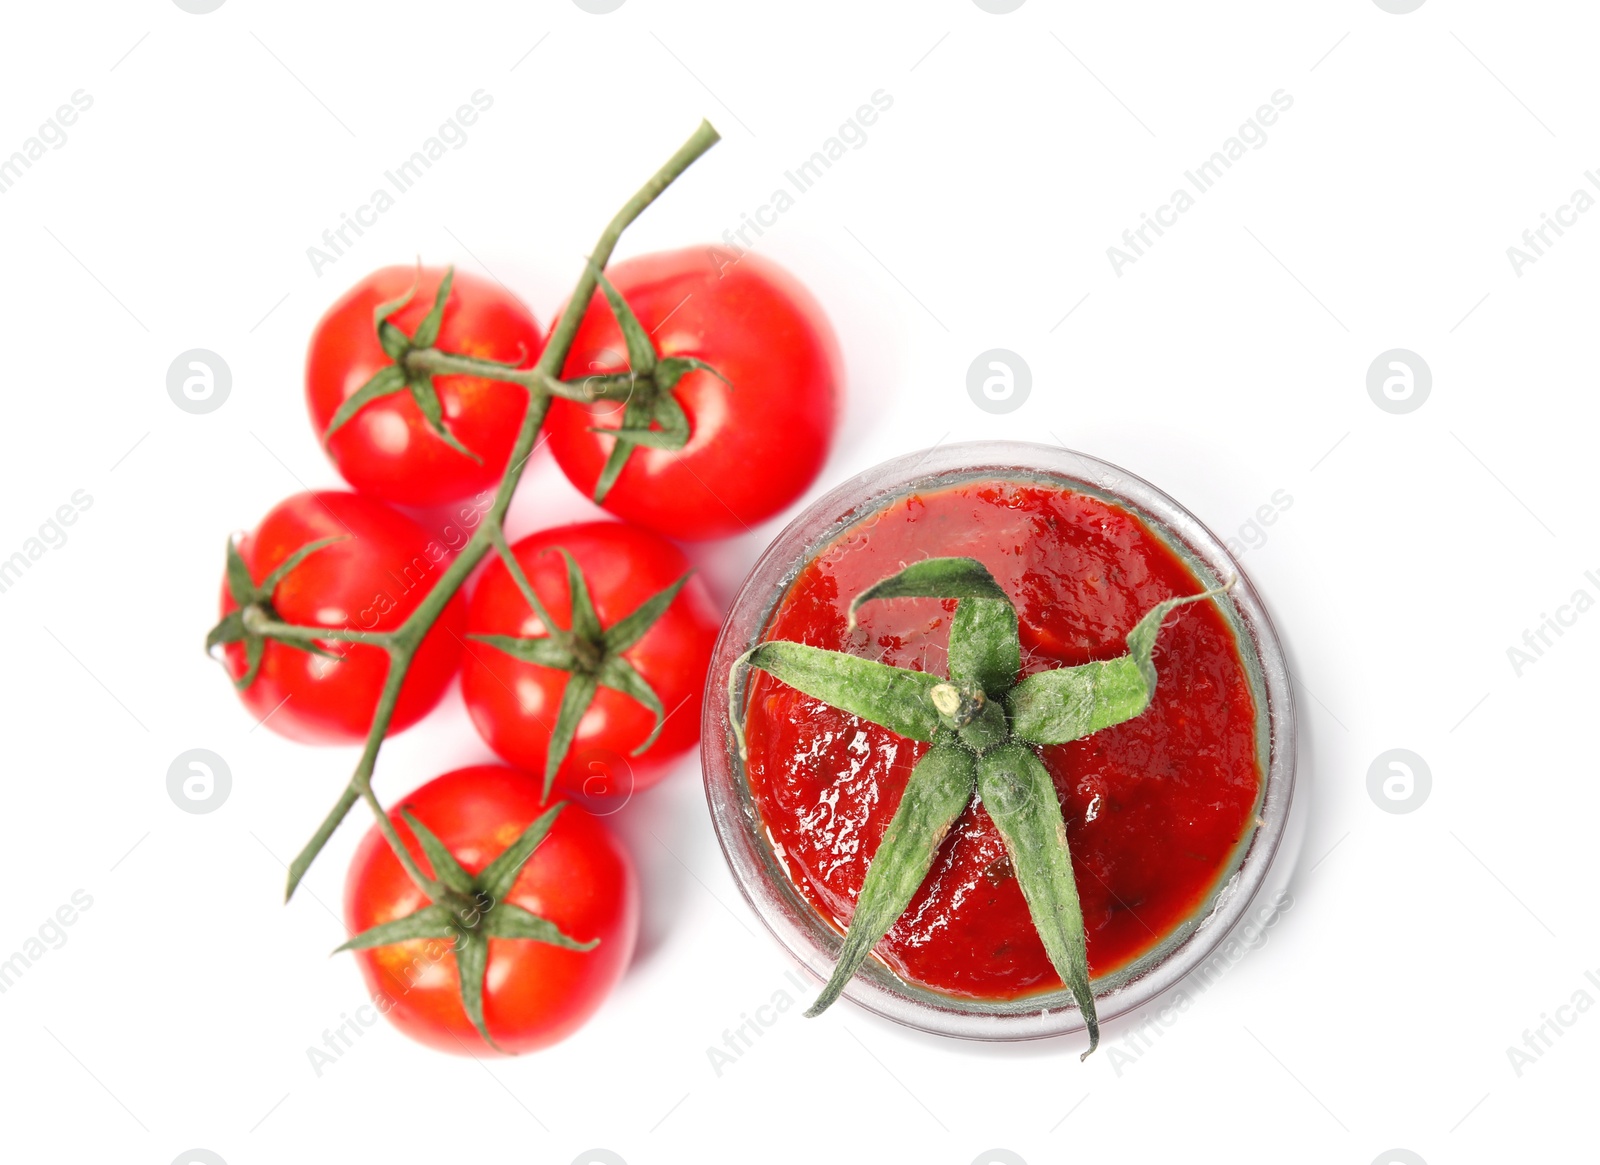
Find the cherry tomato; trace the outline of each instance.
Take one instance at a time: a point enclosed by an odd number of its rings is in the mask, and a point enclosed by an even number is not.
[[[789,272],[756,255],[703,246],[645,256],[614,264],[607,273],[663,356],[697,357],[728,381],[701,370],[687,372],[672,391],[689,419],[689,443],[678,451],[637,447],[601,504],[618,516],[674,538],[697,540],[739,534],[788,506],[811,484],[826,459],[836,422],[843,372],[835,336],[819,304]],[[620,427],[623,405],[608,400],[585,405],[557,399],[546,422],[551,450],[569,479],[591,497],[615,439],[589,429]],[[622,333],[606,300],[597,293],[578,332],[563,375],[568,380],[628,370]]]
[[[637,758],[630,754],[650,736],[656,717],[641,701],[610,687],[599,685],[554,779],[574,795],[608,804],[659,781],[670,763],[698,741],[702,690],[721,619],[699,580],[692,577],[648,631],[620,655],[654,691],[666,716],[659,738]],[[624,523],[601,521],[550,529],[525,538],[512,547],[515,556],[558,629],[573,627],[566,563],[558,549],[570,553],[584,579],[602,630],[609,629],[690,570],[683,551],[653,534]],[[551,739],[572,673],[518,659],[483,642],[468,639],[462,690],[472,718],[484,740],[503,758],[536,774],[544,773]],[[547,638],[549,630],[524,598],[504,563],[496,558],[477,585],[468,616],[468,634]]]
[[[495,486],[503,474],[527,405],[527,390],[515,384],[472,376],[438,375],[431,380],[442,409],[442,422],[458,442],[481,457],[481,464],[453,448],[429,423],[406,387],[370,402],[324,441],[326,450],[345,480],[358,490],[397,504],[420,507],[447,503]],[[387,267],[368,275],[336,302],[316,326],[307,354],[306,389],[311,418],[320,441],[341,404],[383,369],[395,363],[381,348],[373,318],[376,307],[417,287],[409,302],[388,318],[410,337],[429,310],[444,273],[435,268]],[[545,340],[537,321],[517,299],[497,284],[458,270],[434,347],[453,354],[527,364],[539,354]]]
[[[549,921],[571,939],[599,944],[586,952],[524,939],[490,938],[483,992],[484,1023],[499,1049],[516,1054],[548,1046],[571,1034],[596,1011],[628,966],[636,938],[639,910],[637,880],[629,854],[595,817],[568,802],[521,871],[504,901]],[[397,830],[423,872],[434,873],[399,810],[408,810],[450,850],[467,874],[477,875],[547,809],[536,777],[501,766],[475,766],[446,773],[416,790],[390,813]],[[354,952],[376,1007],[405,1034],[429,1046],[461,1054],[481,1055],[491,1051],[469,1019],[461,1001],[458,968],[448,939],[416,939]],[[409,915],[429,905],[374,825],[359,846],[347,877],[344,914],[352,935]]]
[[[376,499],[341,491],[317,491],[293,495],[275,507],[237,546],[252,581],[258,584],[302,546],[327,538],[341,539],[309,554],[280,581],[270,597],[271,611],[280,622],[371,631],[393,630],[415,609],[448,566],[454,554],[419,525]],[[239,694],[249,712],[281,735],[309,743],[347,743],[365,739],[388,671],[388,653],[378,645],[327,640],[318,645],[340,658],[327,658],[269,638],[256,677]],[[467,605],[460,591],[447,604],[415,654],[394,711],[389,733],[399,732],[428,713],[441,698],[459,663]],[[248,673],[246,644],[232,641],[223,647],[223,663],[236,682]],[[225,616],[237,606],[224,579],[221,612]]]

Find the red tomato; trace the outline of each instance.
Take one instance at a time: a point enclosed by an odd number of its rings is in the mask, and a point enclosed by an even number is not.
[[[636,258],[615,264],[606,271],[655,343],[658,355],[696,357],[715,368],[729,383],[698,369],[685,374],[673,391],[691,423],[688,445],[675,451],[637,447],[602,504],[621,517],[677,539],[705,539],[741,533],[789,505],[810,485],[823,465],[831,443],[842,384],[842,367],[835,336],[819,304],[791,274],[759,256],[704,246]],[[615,439],[589,428],[618,428],[623,406],[615,401],[586,405],[556,400],[546,421],[550,447],[569,480],[590,496]],[[598,292],[579,330],[565,367],[565,379],[627,371],[624,340],[609,305]]]
[[[491,938],[483,994],[485,1025],[501,1050],[516,1054],[548,1046],[571,1034],[594,1013],[625,971],[634,947],[639,913],[637,879],[627,850],[591,815],[569,802],[520,873],[505,900],[555,924],[564,935],[583,942],[600,940],[591,951],[577,951],[535,941]],[[536,777],[499,766],[476,766],[450,772],[420,787],[391,812],[391,819],[422,870],[433,873],[399,809],[407,809],[442,841],[469,875],[477,875],[546,809]],[[405,1034],[432,1047],[461,1054],[493,1053],[466,1015],[460,999],[458,969],[447,939],[409,941],[354,952],[376,1007]],[[412,914],[430,904],[403,869],[375,824],[357,849],[346,881],[345,922],[352,934]]]
[[[470,376],[434,376],[444,424],[460,443],[483,458],[480,464],[451,447],[428,423],[407,388],[368,403],[323,443],[343,478],[358,490],[399,504],[418,507],[443,504],[496,486],[503,474],[527,405],[527,390],[513,383]],[[377,305],[400,297],[415,283],[417,289],[407,305],[388,318],[410,337],[428,312],[444,272],[438,269],[389,267],[368,275],[332,306],[317,325],[309,345],[306,370],[307,401],[319,441],[341,404],[381,370],[394,363],[380,346],[373,316]],[[497,284],[457,270],[435,347],[449,353],[506,362],[531,362],[543,347],[544,337],[536,320],[516,298]]]
[[[294,494],[273,509],[237,547],[253,581],[259,584],[279,564],[308,543],[337,536],[345,538],[312,553],[284,577],[271,598],[271,607],[281,622],[376,631],[398,628],[448,566],[453,554],[416,523],[374,499],[340,490]],[[323,658],[278,641],[268,640],[257,677],[239,693],[248,711],[280,734],[309,743],[349,743],[365,739],[388,671],[388,654],[381,646],[324,640],[320,645],[342,658]],[[441,698],[459,663],[466,604],[460,591],[447,604],[414,657],[394,712],[389,733],[399,732],[427,714]],[[223,647],[224,664],[235,681],[247,674],[246,645],[236,641]],[[225,615],[236,607],[224,580],[221,611]]]
[[[630,755],[651,733],[655,715],[631,696],[601,685],[581,721],[555,781],[565,790],[606,804],[658,782],[670,763],[698,741],[702,691],[721,618],[698,579],[692,577],[647,633],[621,655],[655,691],[667,715],[660,737],[639,758]],[[512,551],[558,628],[571,629],[572,611],[565,562],[557,547],[570,553],[584,576],[602,629],[611,627],[690,569],[680,549],[648,532],[620,522],[593,522],[541,531],[517,543]],[[479,732],[501,758],[541,775],[570,673],[519,660],[484,643],[468,640],[462,691]],[[528,605],[502,561],[495,559],[476,587],[468,617],[468,633],[533,637],[548,636],[548,629]]]

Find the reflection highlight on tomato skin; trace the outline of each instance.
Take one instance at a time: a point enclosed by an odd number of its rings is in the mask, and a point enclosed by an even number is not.
[[[966,555],[982,560],[1018,607],[1024,673],[1119,656],[1132,625],[1156,602],[1203,589],[1186,566],[1133,515],[1100,499],[1035,482],[995,480],[962,484],[900,498],[845,531],[803,568],[770,617],[762,638],[789,639],[882,659],[891,665],[944,672],[951,604],[929,599],[864,605],[855,632],[846,629],[850,597],[910,562],[934,555]],[[1040,750],[1060,795],[1084,912],[1091,972],[1104,976],[1154,947],[1206,901],[1247,830],[1261,784],[1256,744],[1256,709],[1243,662],[1228,626],[1212,604],[1193,604],[1169,617],[1155,654],[1159,681],[1150,707],[1142,716],[1079,741]],[[747,774],[761,818],[801,893],[841,930],[848,923],[866,868],[924,746],[797,693],[761,672],[749,687]],[[928,878],[875,953],[901,976],[939,990],[983,998],[1010,998],[1061,986],[1035,932],[999,835],[976,801],[952,829]]]

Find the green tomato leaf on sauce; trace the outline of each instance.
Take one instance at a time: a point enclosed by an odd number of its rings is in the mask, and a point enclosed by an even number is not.
[[[1067,842],[1064,819],[1053,780],[1033,749],[1014,743],[989,751],[977,764],[979,796],[1004,843],[1036,929],[1052,964],[1070,989],[1087,1024],[1090,1046],[1079,1059],[1092,1053],[1098,1044],[1099,1027],[1087,964],[1085,930]]]
[[[986,567],[976,560],[959,556],[924,560],[907,567],[856,596],[849,608],[849,625],[854,627],[859,607],[873,599],[930,598],[959,600],[949,636],[949,671],[951,680],[975,685],[991,697],[999,697],[1014,685],[1020,665],[1020,647],[1016,612],[1012,604]]]
[[[1148,706],[1156,687],[1157,678],[1152,657],[1163,619],[1179,606],[1217,596],[1223,590],[1211,590],[1199,595],[1164,601],[1152,608],[1126,637],[1130,653],[1116,659],[1037,673],[1021,681],[1009,695],[1013,737],[1034,744],[1056,744],[1075,740],[1139,716]]]
[[[981,598],[1010,604],[1010,599],[985,567],[975,559],[963,557],[944,557],[923,560],[906,567],[857,595],[849,605],[849,624],[854,627],[857,610],[863,603],[876,599],[923,597],[950,599]]]
[[[874,947],[899,918],[926,877],[948,831],[970,801],[975,785],[975,766],[971,752],[953,744],[936,744],[917,762],[866,875],[832,976],[806,1015],[815,1017],[832,1004]]]
[[[951,625],[948,663],[951,680],[974,683],[992,697],[999,698],[1013,688],[1021,665],[1021,658],[1017,614],[1010,603],[967,597],[959,602]]]
[[[807,695],[914,740],[930,742],[945,724],[929,693],[944,682],[938,675],[903,669],[844,653],[786,641],[773,641],[757,646],[734,665],[735,681],[741,664],[760,669]],[[730,712],[738,735],[741,757],[745,755],[741,716],[735,706]]]

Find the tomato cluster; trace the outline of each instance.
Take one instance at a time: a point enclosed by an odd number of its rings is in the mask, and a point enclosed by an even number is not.
[[[229,549],[219,622],[209,637],[252,717],[281,734],[306,743],[369,743],[342,810],[360,796],[379,809],[369,783],[377,739],[415,724],[440,702],[457,673],[472,723],[505,765],[474,765],[436,777],[381,815],[360,846],[348,875],[344,912],[365,980],[381,1013],[419,1042],[466,1054],[531,1051],[565,1037],[598,1008],[629,963],[639,916],[638,887],[629,854],[598,818],[660,779],[698,740],[702,691],[721,614],[676,543],[738,534],[789,506],[815,479],[832,441],[841,376],[837,344],[819,305],[789,273],[757,257],[706,247],[641,257],[606,268],[580,322],[568,326],[561,378],[536,379],[536,361],[552,335],[499,283],[440,269],[383,268],[366,277],[329,308],[309,342],[305,391],[312,423],[331,461],[354,491],[310,491],[286,499]],[[568,479],[617,517],[538,531],[511,544],[499,527],[521,468],[511,462],[527,425],[540,422]],[[462,522],[448,537],[401,510],[451,504]],[[467,594],[465,571],[490,557]]]

